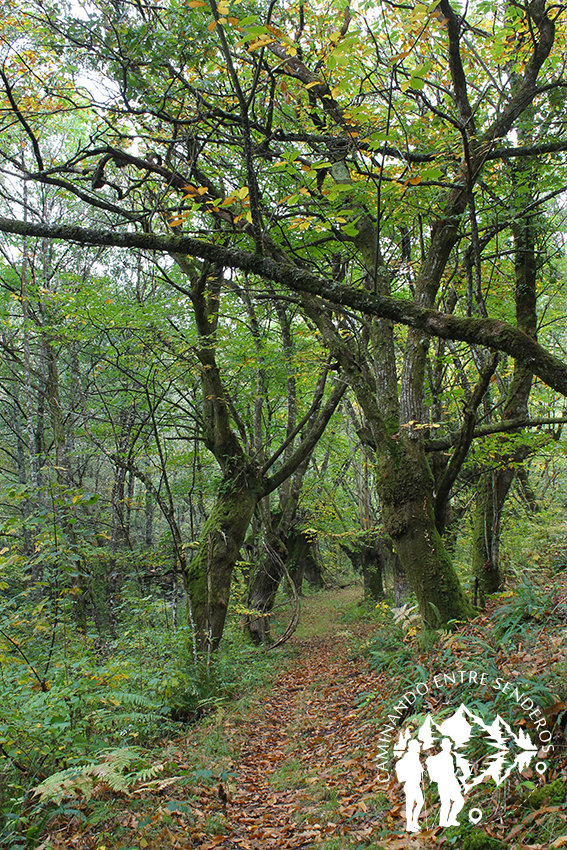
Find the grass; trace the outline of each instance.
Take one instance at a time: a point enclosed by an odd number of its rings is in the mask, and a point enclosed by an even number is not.
[[[285,762],[274,770],[269,777],[269,784],[277,791],[284,791],[291,788],[297,789],[307,787],[308,783],[305,768],[304,762],[297,758],[288,758]]]
[[[361,586],[353,586],[339,591],[335,589],[323,590],[315,592],[309,592],[301,600],[302,617],[295,635],[298,640],[308,638],[325,636],[340,628],[339,624],[345,622],[344,618],[361,597],[362,591]]]

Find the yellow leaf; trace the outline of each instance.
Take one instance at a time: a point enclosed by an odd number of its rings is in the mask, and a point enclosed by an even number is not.
[[[174,218],[170,219],[168,223],[169,223],[170,227],[175,227],[183,223],[184,219],[183,217],[176,217],[178,218]]]
[[[139,839],[140,847],[144,848],[148,846],[148,841],[144,838]]]
[[[208,24],[207,29],[209,32],[213,32],[215,29],[217,25],[217,23],[216,21],[212,21],[212,22]]]
[[[416,185],[420,183],[422,179],[420,176],[417,176],[412,178],[408,181],[410,184],[411,185]]]
[[[197,193],[197,189],[193,186],[189,184],[189,185],[182,187],[183,191],[189,194],[193,194],[193,195]]]
[[[225,17],[221,17],[218,19],[218,23],[222,24],[226,24],[227,22],[227,18]]]
[[[238,26],[239,24],[239,19],[236,17],[229,17],[228,19],[229,23],[234,26]]]
[[[321,82],[317,80],[316,80],[309,83],[305,86],[306,89],[310,89],[316,86],[322,85],[321,84]]]
[[[330,38],[329,36],[331,42],[335,44],[340,40],[341,36],[341,35],[340,31],[336,31],[332,33],[331,32]]]
[[[237,194],[240,199],[243,200],[249,195],[249,190],[247,186],[244,186],[239,189]]]
[[[294,46],[290,46],[286,48],[286,54],[291,57],[295,57],[297,54],[297,50]]]
[[[249,53],[250,52],[254,51],[262,47],[264,47],[272,43],[276,40],[266,35],[263,35],[251,43],[248,49]]]
[[[199,187],[197,190],[198,194],[202,196],[203,195],[207,193],[208,189],[208,187]]]
[[[250,211],[248,211],[245,216],[247,221],[252,224],[253,222],[252,215]]]
[[[235,195],[231,195],[221,202],[220,206],[222,207],[226,207],[231,205],[235,202],[236,198],[236,196]]]
[[[190,0],[192,1],[188,3],[188,7],[191,8],[197,8],[202,7],[208,5],[202,0]]]

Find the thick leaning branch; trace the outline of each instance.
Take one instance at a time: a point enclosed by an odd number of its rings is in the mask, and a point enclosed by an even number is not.
[[[475,427],[472,437],[474,439],[499,433],[505,433],[521,429],[539,427],[546,425],[562,425],[567,423],[567,416],[560,417],[544,417],[531,419],[527,417],[517,417],[513,419],[505,420]],[[460,437],[460,432],[446,439],[432,440],[425,441],[425,450],[428,452],[439,451],[446,451],[452,449],[458,441]]]
[[[504,352],[521,362],[546,384],[567,397],[567,365],[517,328],[499,319],[460,317],[441,313],[433,309],[419,306],[405,299],[383,296],[342,285],[330,279],[320,278],[305,270],[242,250],[233,249],[189,237],[164,236],[137,232],[116,232],[83,228],[71,225],[54,225],[38,224],[0,217],[0,231],[18,235],[61,240],[91,246],[117,247],[155,251],[166,254],[185,254],[213,263],[251,273],[298,293],[310,293],[341,307],[348,307],[358,312],[383,318],[418,329],[431,336],[461,341]]]

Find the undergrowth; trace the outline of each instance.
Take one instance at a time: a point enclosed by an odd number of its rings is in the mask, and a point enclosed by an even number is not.
[[[224,646],[213,659],[196,660],[190,628],[182,623],[175,626],[165,600],[128,595],[120,608],[117,636],[82,633],[74,624],[73,600],[65,593],[50,601],[35,602],[33,589],[4,600],[0,608],[0,846],[12,849],[34,847],[45,823],[66,811],[68,816],[85,817],[68,798],[71,789],[85,797],[95,781],[105,781],[111,790],[123,790],[159,772],[160,758],[142,754],[142,748],[152,748],[207,713],[218,709],[228,700],[248,691],[274,667],[274,660],[245,641],[237,623],[228,628]]]
[[[553,841],[565,830],[567,785],[564,767],[567,665],[567,596],[564,575],[551,565],[544,571],[538,561],[537,569],[527,570],[524,565],[521,575],[509,577],[511,588],[490,598],[486,611],[481,611],[475,619],[450,631],[420,633],[411,617],[411,605],[388,611],[383,603],[378,603],[377,610],[381,612],[376,631],[365,647],[369,663],[375,670],[387,674],[392,699],[383,710],[384,716],[391,715],[403,694],[413,692],[400,722],[418,728],[432,710],[437,722],[450,718],[462,703],[490,724],[498,714],[510,728],[521,728],[536,740],[538,734],[529,715],[530,706],[536,705],[550,732],[554,756],[547,756],[540,746],[539,758],[547,759],[549,768],[544,779],[530,768],[522,772],[509,798],[495,785],[491,804],[500,817],[502,842],[463,819],[463,825],[446,831],[446,847],[478,848],[519,846],[506,837],[504,823],[513,835],[522,833],[523,846],[554,846]],[[488,684],[486,689],[470,686],[482,675]],[[482,804],[475,801],[474,790],[467,801],[468,807]],[[425,683],[420,694],[417,683]],[[487,691],[490,707],[487,711]]]

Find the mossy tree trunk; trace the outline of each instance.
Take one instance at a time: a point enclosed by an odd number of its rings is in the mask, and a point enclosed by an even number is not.
[[[503,454],[500,459],[501,468],[481,476],[476,496],[473,521],[472,562],[475,579],[475,588],[478,593],[480,604],[484,604],[485,595],[501,590],[504,580],[499,559],[501,522],[504,505],[518,466],[531,452],[529,447],[522,445]],[[537,340],[536,296],[538,273],[536,216],[532,214],[516,218],[511,226],[514,243],[515,301],[516,325],[533,340]],[[533,376],[523,363],[516,361],[512,378],[508,390],[503,412],[503,419],[528,418],[528,405]],[[513,178],[519,189],[520,209],[534,198],[536,169],[532,163],[518,162],[513,167]],[[519,135],[527,142],[531,141],[531,137],[526,138],[526,123],[524,118]]]
[[[415,436],[415,445],[411,445],[412,436],[409,432],[397,460],[381,465],[384,475],[378,485],[381,499],[385,529],[392,541],[405,573],[415,593],[422,618],[427,626],[435,628],[454,621],[466,621],[473,613],[473,609],[463,590],[451,558],[436,527],[434,513],[433,482],[419,435]]]
[[[300,529],[292,528],[288,540],[287,548],[288,552],[288,571],[297,591],[301,596],[304,579],[311,587],[318,588],[323,587],[323,575],[316,542],[313,538],[307,535]]]
[[[243,422],[237,422],[234,430],[235,406],[231,402],[229,390],[223,382],[216,351],[221,292],[225,282],[222,266],[212,268],[208,263],[197,269],[191,258],[176,254],[174,259],[191,281],[190,291],[198,337],[196,353],[201,365],[203,439],[206,446],[216,459],[223,473],[223,479],[215,505],[201,532],[197,553],[190,563],[180,560],[189,604],[189,614],[195,629],[197,648],[201,651],[215,651],[221,639],[228,607],[232,577],[255,508],[275,490],[296,474],[300,480],[316,445],[345,391],[345,383],[338,379],[325,402],[324,398],[328,367],[324,368],[318,381],[313,404],[307,415],[299,423],[289,423],[286,439],[268,460],[256,448],[262,443],[261,434],[255,432],[251,441],[246,438]],[[292,517],[298,494],[293,484],[287,489]],[[245,290],[239,292],[247,307],[251,306]],[[260,426],[261,415],[255,415],[254,429]],[[281,464],[269,475],[278,460]],[[250,321],[257,322],[253,313]]]
[[[498,511],[498,499],[495,507],[495,480],[496,474],[486,473],[480,477],[477,487],[473,513],[472,566],[474,581],[475,602],[483,606],[487,594],[496,592],[501,588],[502,578],[499,566],[498,548],[500,529],[500,511]]]
[[[271,639],[270,630],[270,620],[279,586],[284,573],[284,569],[288,554],[285,542],[278,531],[276,519],[275,526],[266,530],[262,557],[254,574],[248,597],[248,607],[255,614],[250,614],[247,621],[247,627],[253,642],[258,645],[262,643],[269,643]]]
[[[450,556],[436,526],[434,510],[435,484],[425,453],[424,420],[425,373],[430,337],[418,330],[408,330],[400,387],[391,322],[381,319],[370,322],[365,336],[368,341],[368,356],[364,358],[354,336],[350,337],[307,298],[304,303],[351,385],[364,416],[368,436],[367,441],[374,451],[376,470],[376,485],[385,530],[391,540],[407,577],[415,593],[424,624],[428,627],[438,627],[454,621],[464,621],[472,615],[473,609],[465,595]],[[433,233],[428,253],[415,284],[416,296],[427,307],[434,303],[442,274],[457,238],[459,217],[466,207],[466,194],[456,188],[447,202],[447,217]],[[390,281],[379,254],[371,260],[366,286],[385,296],[390,293]],[[375,275],[374,279],[369,275],[372,268]]]
[[[381,538],[372,533],[363,536],[349,544],[342,544],[342,548],[351,562],[355,572],[362,574],[363,578],[365,599],[371,599],[377,601],[385,597],[383,577],[385,562],[385,555],[383,550]]]
[[[196,632],[198,650],[203,651],[217,649],[223,633],[228,608],[232,574],[256,505],[262,490],[261,479],[248,478],[246,483],[236,480],[224,479],[214,507],[202,530],[196,555],[187,565],[184,577],[191,608],[190,612]]]

